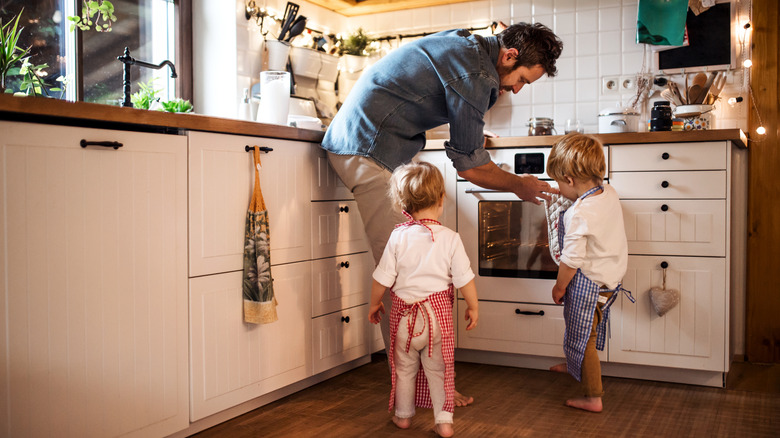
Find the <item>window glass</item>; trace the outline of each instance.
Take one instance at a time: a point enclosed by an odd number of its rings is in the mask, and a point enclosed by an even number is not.
[[[157,66],[165,60],[175,61],[174,26],[174,0],[112,0],[116,21],[111,24],[111,32],[96,32],[94,24],[90,30],[71,30],[71,23],[67,17],[76,15],[77,6],[81,5],[80,0],[0,0],[0,15],[4,24],[11,20],[21,11],[20,26],[24,26],[20,40],[20,47],[31,47],[31,62],[35,65],[47,65],[40,76],[50,88],[61,88],[62,78],[67,78],[65,91],[49,92],[53,97],[76,99],[76,78],[80,75],[83,82],[83,101],[117,105],[123,100],[123,63],[117,59],[127,47],[132,58]],[[164,100],[174,99],[175,84],[168,66],[156,69],[130,64],[131,94],[139,90],[139,83],[151,84],[153,88],[160,90],[157,96]],[[13,76],[9,88],[20,92],[21,78]],[[82,40],[82,52],[78,54],[76,32],[80,32]]]

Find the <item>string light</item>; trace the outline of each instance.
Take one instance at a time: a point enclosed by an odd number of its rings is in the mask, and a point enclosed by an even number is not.
[[[751,59],[745,59],[743,63],[743,66],[746,68],[750,68],[753,64]]]

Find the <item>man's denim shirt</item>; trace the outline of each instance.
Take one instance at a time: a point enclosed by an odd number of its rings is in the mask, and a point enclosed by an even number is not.
[[[499,76],[496,68],[499,52],[499,44],[496,37],[480,37],[462,29],[437,33],[412,42],[392,51],[362,74],[328,128],[322,143],[323,148],[336,154],[368,156],[390,170],[410,161],[425,146],[425,132],[446,123],[450,123],[450,141],[445,143],[446,152],[459,172],[488,163],[491,159],[483,147],[484,114],[495,103],[499,93]]]

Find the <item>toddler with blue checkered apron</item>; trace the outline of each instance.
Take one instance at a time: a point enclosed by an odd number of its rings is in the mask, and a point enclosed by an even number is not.
[[[609,308],[618,296],[618,292],[623,291],[631,302],[635,301],[630,293],[622,288],[621,282],[627,267],[627,242],[620,203],[616,191],[602,180],[606,170],[603,145],[593,137],[575,133],[564,137],[553,146],[547,164],[547,172],[558,184],[561,195],[573,201],[572,205],[559,216],[557,225],[560,253],[560,264],[556,282],[552,290],[553,302],[564,305],[564,318],[566,326],[564,337],[564,351],[567,362],[550,367],[552,371],[567,372],[582,383],[584,396],[567,400],[565,405],[593,412],[601,412],[603,392],[600,365],[597,350],[603,350],[606,336]]]

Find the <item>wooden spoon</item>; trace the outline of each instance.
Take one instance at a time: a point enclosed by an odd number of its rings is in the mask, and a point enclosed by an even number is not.
[[[707,81],[707,75],[699,71],[693,78],[692,83],[693,83],[688,91],[688,104],[700,104],[703,99],[704,92],[704,87]]]

